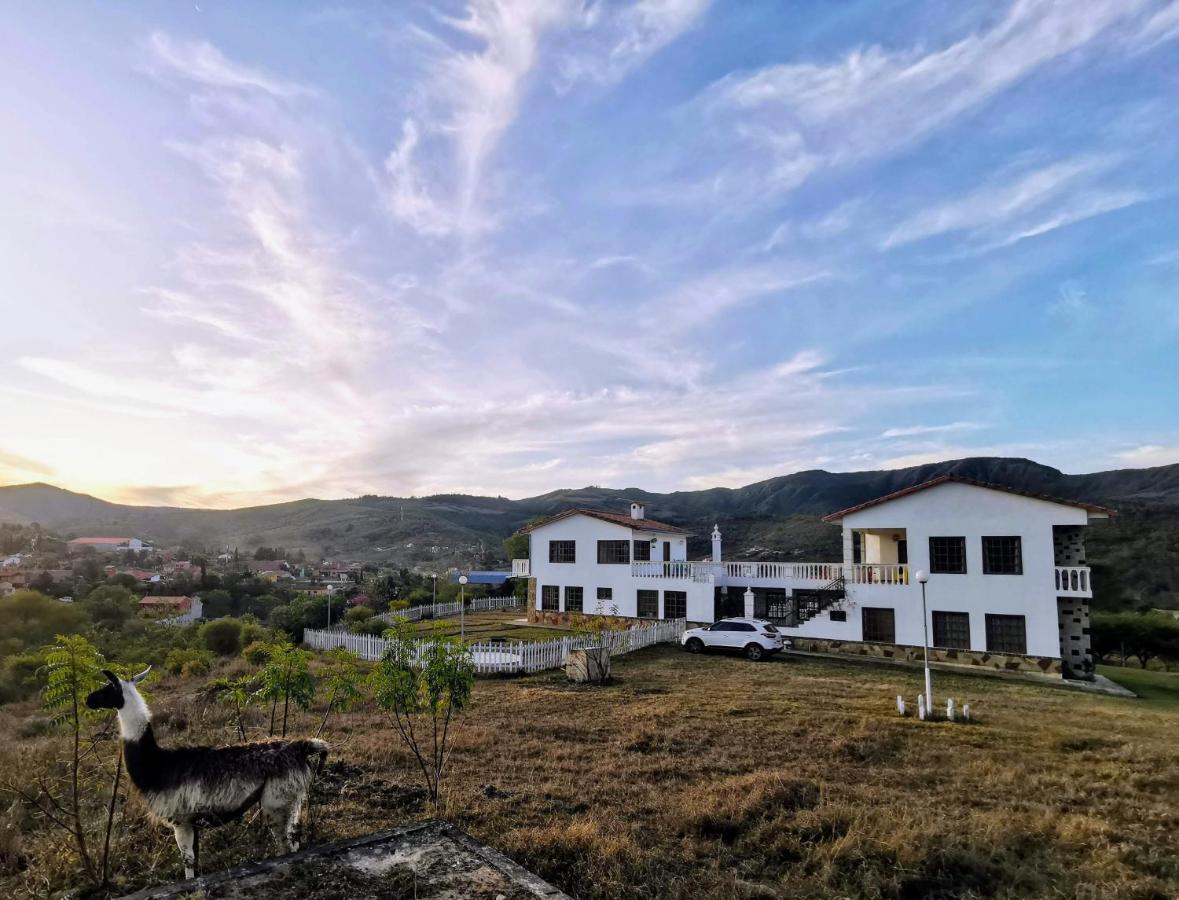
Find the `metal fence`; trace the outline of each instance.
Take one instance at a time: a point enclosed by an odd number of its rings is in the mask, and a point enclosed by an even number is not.
[[[569,651],[590,647],[605,646],[616,656],[659,643],[679,642],[685,630],[685,619],[655,621],[623,630],[605,631],[600,634],[574,634],[546,641],[528,642],[519,641],[483,642],[467,645],[477,674],[528,673],[563,667]],[[342,647],[355,653],[363,659],[373,661],[383,656],[390,643],[386,638],[336,631],[306,629],[303,642],[312,649],[326,650]],[[426,642],[417,642],[420,647]]]

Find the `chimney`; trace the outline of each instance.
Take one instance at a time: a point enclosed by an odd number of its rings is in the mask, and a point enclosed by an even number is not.
[[[722,537],[718,525],[714,524],[714,528],[711,534],[712,548],[712,561],[719,564],[722,560]]]
[[[631,502],[630,507],[630,514],[632,519],[637,520],[641,520],[645,518],[645,509],[642,503],[635,502]]]

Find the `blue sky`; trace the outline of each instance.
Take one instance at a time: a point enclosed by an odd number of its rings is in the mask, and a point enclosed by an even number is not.
[[[2,311],[0,483],[43,480],[129,502],[230,506],[304,497],[461,491],[520,496],[584,483],[666,490],[740,484],[808,468],[871,469],[974,454],[1024,455],[1072,472],[1179,462],[1179,203],[1179,3],[1160,0],[986,3],[521,0],[354,5],[197,3],[183,4],[25,4],[9,9],[0,41],[0,299]]]

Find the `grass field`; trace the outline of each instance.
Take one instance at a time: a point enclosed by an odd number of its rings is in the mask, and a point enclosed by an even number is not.
[[[1156,703],[1090,695],[1011,681],[935,673],[935,694],[972,702],[975,724],[923,723],[895,714],[895,694],[913,699],[920,688],[920,671],[809,659],[780,659],[760,664],[722,656],[694,657],[668,646],[630,654],[616,661],[616,681],[605,688],[570,686],[559,673],[479,682],[453,751],[446,816],[578,898],[1026,898],[1161,898],[1179,895],[1179,716]],[[314,841],[356,835],[428,816],[408,755],[378,715],[362,711],[339,720],[330,734],[334,754],[315,791]],[[154,688],[161,742],[228,739],[226,713],[204,701],[196,683],[172,678]],[[176,878],[178,857],[169,833],[147,822],[134,798],[117,849],[123,889]],[[69,861],[58,837],[34,828],[23,837],[27,869],[0,881],[0,897],[48,896],[70,883]],[[0,775],[32,777],[52,737],[29,734],[16,709],[0,712]],[[267,851],[261,830],[241,823],[210,832],[201,840],[206,868],[223,868]],[[314,711],[299,722],[312,728]]]
[[[1099,666],[1098,671],[1105,676],[1138,694],[1143,704],[1152,708],[1179,713],[1179,673],[1171,672],[1143,670],[1135,665],[1123,666]]]
[[[527,624],[526,613],[521,609],[474,613],[467,615],[462,626],[466,642],[478,642],[496,639],[523,641],[543,641],[568,635],[571,630],[552,626],[543,627]],[[457,617],[436,620],[423,620],[412,624],[413,630],[422,635],[440,633],[448,637],[458,638],[461,626]]]

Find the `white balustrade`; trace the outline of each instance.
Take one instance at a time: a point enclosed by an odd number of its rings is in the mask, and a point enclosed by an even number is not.
[[[530,559],[526,558],[522,559],[512,559],[512,573],[513,577],[530,577]]]
[[[1055,588],[1058,594],[1068,596],[1091,597],[1092,593],[1089,566],[1055,566]]]
[[[905,564],[856,564],[849,567],[848,583],[856,584],[908,585],[910,580],[909,567]]]

